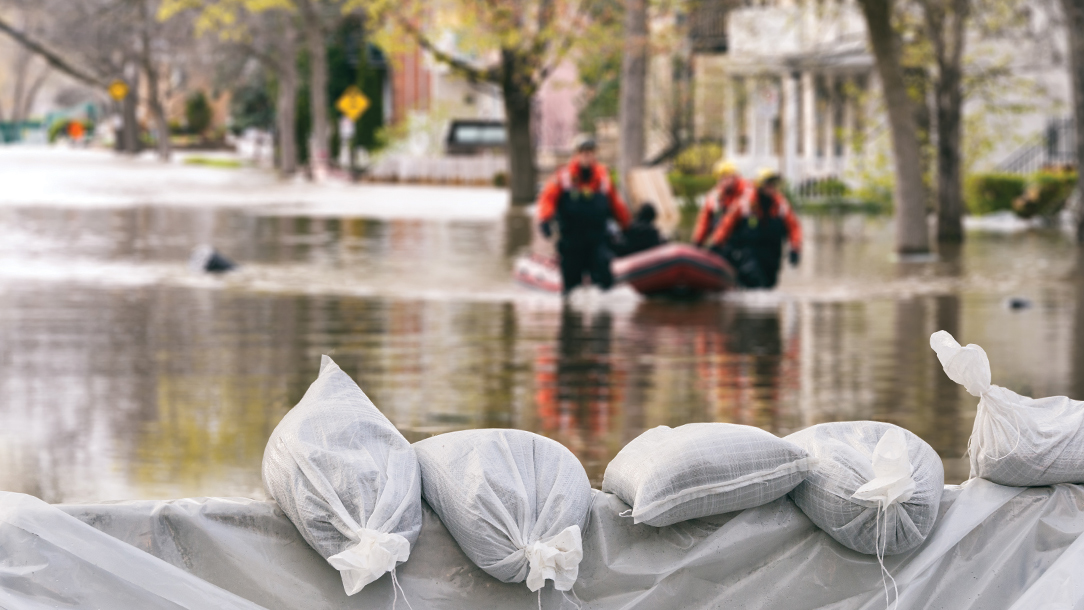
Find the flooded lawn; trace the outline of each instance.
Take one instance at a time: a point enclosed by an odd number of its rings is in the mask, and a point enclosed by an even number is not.
[[[652,426],[714,421],[755,425],[781,435],[824,421],[872,419],[898,423],[926,439],[944,458],[948,483],[967,478],[965,451],[977,400],[944,376],[927,339],[940,328],[988,350],[995,382],[1027,395],[1084,394],[1084,314],[1076,305],[1083,292],[1074,246],[1058,232],[970,233],[966,246],[929,262],[895,263],[891,255],[891,227],[886,219],[857,216],[806,218],[807,245],[802,268],[785,272],[780,290],[693,302],[643,301],[626,289],[604,296],[584,295],[563,306],[559,298],[516,288],[509,279],[512,259],[530,237],[526,219],[413,221],[352,218],[348,214],[309,216],[283,208],[213,209],[150,206],[109,209],[10,207],[0,211],[0,489],[31,493],[52,502],[216,495],[263,497],[259,466],[267,436],[316,376],[320,354],[330,354],[410,440],[469,427],[516,427],[558,439],[579,456],[597,486],[610,459],[628,441]],[[195,275],[185,267],[189,250],[198,243],[213,243],[244,267],[223,279]],[[1009,297],[1028,299],[1029,307],[1011,309]]]

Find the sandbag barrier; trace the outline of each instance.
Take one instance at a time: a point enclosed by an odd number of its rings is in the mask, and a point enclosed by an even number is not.
[[[110,607],[195,607],[194,598],[229,607],[370,607],[403,602],[414,608],[531,607],[640,608],[740,606],[766,608],[864,608],[929,606],[969,608],[1084,607],[1084,586],[1076,576],[1084,551],[1084,492],[1077,422],[1084,404],[1064,398],[1031,400],[990,384],[988,359],[979,346],[961,346],[943,331],[930,339],[948,375],[981,400],[970,447],[973,479],[960,486],[944,486],[940,461],[926,443],[899,427],[879,422],[824,423],[781,439],[759,429],[731,424],[699,424],[650,430],[631,442],[608,466],[602,492],[590,489],[580,463],[559,443],[522,430],[485,430],[448,433],[409,446],[349,377],[325,356],[319,378],[270,438],[263,477],[277,503],[214,499],[55,508],[21,494],[0,493],[0,607],[24,607],[26,600],[63,599],[85,608],[107,599],[131,599]],[[335,587],[328,578],[328,563],[339,570]],[[1000,486],[989,478],[1011,479],[1017,486]],[[98,531],[135,546],[113,544]]]

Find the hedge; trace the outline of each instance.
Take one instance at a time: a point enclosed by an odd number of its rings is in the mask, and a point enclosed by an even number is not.
[[[1027,177],[1019,175],[996,173],[985,173],[969,176],[965,182],[964,197],[968,211],[974,215],[979,215],[1002,211],[1011,211],[1014,200],[1023,194],[1027,185]]]

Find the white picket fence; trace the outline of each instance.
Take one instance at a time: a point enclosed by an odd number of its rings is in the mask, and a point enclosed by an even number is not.
[[[375,161],[366,173],[369,178],[375,180],[397,182],[493,184],[494,180],[499,173],[507,175],[508,167],[507,159],[502,156],[460,156],[428,157],[395,155],[383,157]]]

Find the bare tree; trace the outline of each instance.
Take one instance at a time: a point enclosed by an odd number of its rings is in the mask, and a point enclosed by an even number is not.
[[[934,83],[937,139],[936,156],[937,180],[938,222],[937,237],[939,241],[961,241],[963,237],[962,219],[963,207],[962,111],[964,97],[963,84],[964,69],[963,65],[967,23],[971,10],[971,0],[920,0],[924,15],[926,28],[933,51],[936,78]]]
[[[909,96],[900,63],[900,39],[892,24],[893,1],[889,0],[859,0],[866,21],[868,35],[882,85],[892,138],[895,166],[896,247],[900,254],[929,253],[929,244],[921,151],[917,137],[914,103]]]
[[[627,192],[629,171],[643,162],[645,153],[645,107],[648,51],[648,0],[625,0],[625,40],[620,89],[620,101],[619,114],[621,147],[619,161],[619,172],[621,183]]]
[[[395,4],[389,9],[399,25],[418,45],[471,81],[493,83],[501,89],[508,129],[509,180],[512,204],[523,205],[534,202],[538,183],[537,168],[535,163],[534,100],[542,84],[576,41],[584,36],[585,3],[572,7],[562,4],[560,13],[555,0],[481,2],[477,0],[456,0],[452,5],[464,14],[474,15],[470,21],[473,29],[466,37],[477,40],[492,41],[492,46],[480,55],[495,57],[495,62],[480,63],[469,61],[437,46],[418,22],[429,6],[417,0]]]
[[[301,22],[309,58],[310,74],[309,86],[312,127],[309,152],[309,159],[315,175],[318,168],[323,170],[329,160],[330,150],[330,129],[328,119],[329,106],[327,97],[328,73],[325,19],[323,12],[324,6],[319,0],[296,0],[301,17]]]

